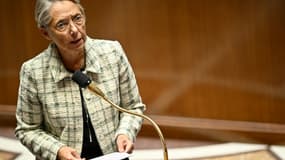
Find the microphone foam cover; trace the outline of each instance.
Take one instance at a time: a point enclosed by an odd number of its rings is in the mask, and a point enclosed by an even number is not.
[[[90,78],[79,70],[77,70],[77,72],[76,70],[72,76],[72,80],[76,82],[81,88],[86,88],[91,82]]]

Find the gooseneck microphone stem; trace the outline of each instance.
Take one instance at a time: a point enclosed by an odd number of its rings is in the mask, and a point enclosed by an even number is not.
[[[126,112],[126,113],[141,117],[142,118],[147,120],[153,125],[157,132],[160,138],[162,146],[163,146],[163,150],[164,160],[168,160],[168,154],[167,147],[165,141],[165,140],[161,131],[159,127],[152,119],[145,115],[134,112],[132,112],[117,105],[108,99],[94,84],[95,83],[92,83],[88,85],[87,88],[93,92],[91,93],[93,93],[98,96],[102,98],[107,102],[117,109],[122,112]]]
[[[168,160],[168,153],[166,144],[162,133],[159,127],[152,119],[145,115],[130,111],[119,106],[114,103],[108,99],[102,91],[84,74],[80,71],[76,71],[73,75],[72,78],[75,82],[79,84],[79,86],[83,88],[87,87],[92,93],[100,97],[110,104],[118,110],[122,112],[123,112],[137,116],[147,120],[153,125],[159,136],[163,149],[164,160]]]

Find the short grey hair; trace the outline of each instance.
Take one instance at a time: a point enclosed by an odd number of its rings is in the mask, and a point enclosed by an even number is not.
[[[51,17],[49,13],[49,11],[51,7],[53,4],[54,3],[58,1],[65,1],[63,0],[38,0],[36,1],[35,10],[35,20],[37,24],[38,28],[43,28],[47,27],[49,23],[50,23],[52,18]],[[85,16],[85,12],[84,9],[80,3],[80,0],[69,0],[76,4],[80,9],[81,13]]]

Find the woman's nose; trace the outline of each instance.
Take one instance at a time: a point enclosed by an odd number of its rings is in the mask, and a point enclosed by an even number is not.
[[[71,35],[75,35],[78,31],[78,29],[76,25],[76,23],[75,25],[72,21],[70,24],[70,33]]]

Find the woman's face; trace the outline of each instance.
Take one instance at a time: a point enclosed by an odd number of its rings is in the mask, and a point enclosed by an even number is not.
[[[72,52],[83,52],[84,50],[84,45],[86,38],[86,34],[85,17],[81,12],[79,6],[78,6],[71,1],[58,1],[54,3],[50,9],[50,15],[52,18],[51,22],[45,30],[44,28],[44,34],[46,38],[53,41],[57,46],[62,55],[64,52],[64,54]]]

